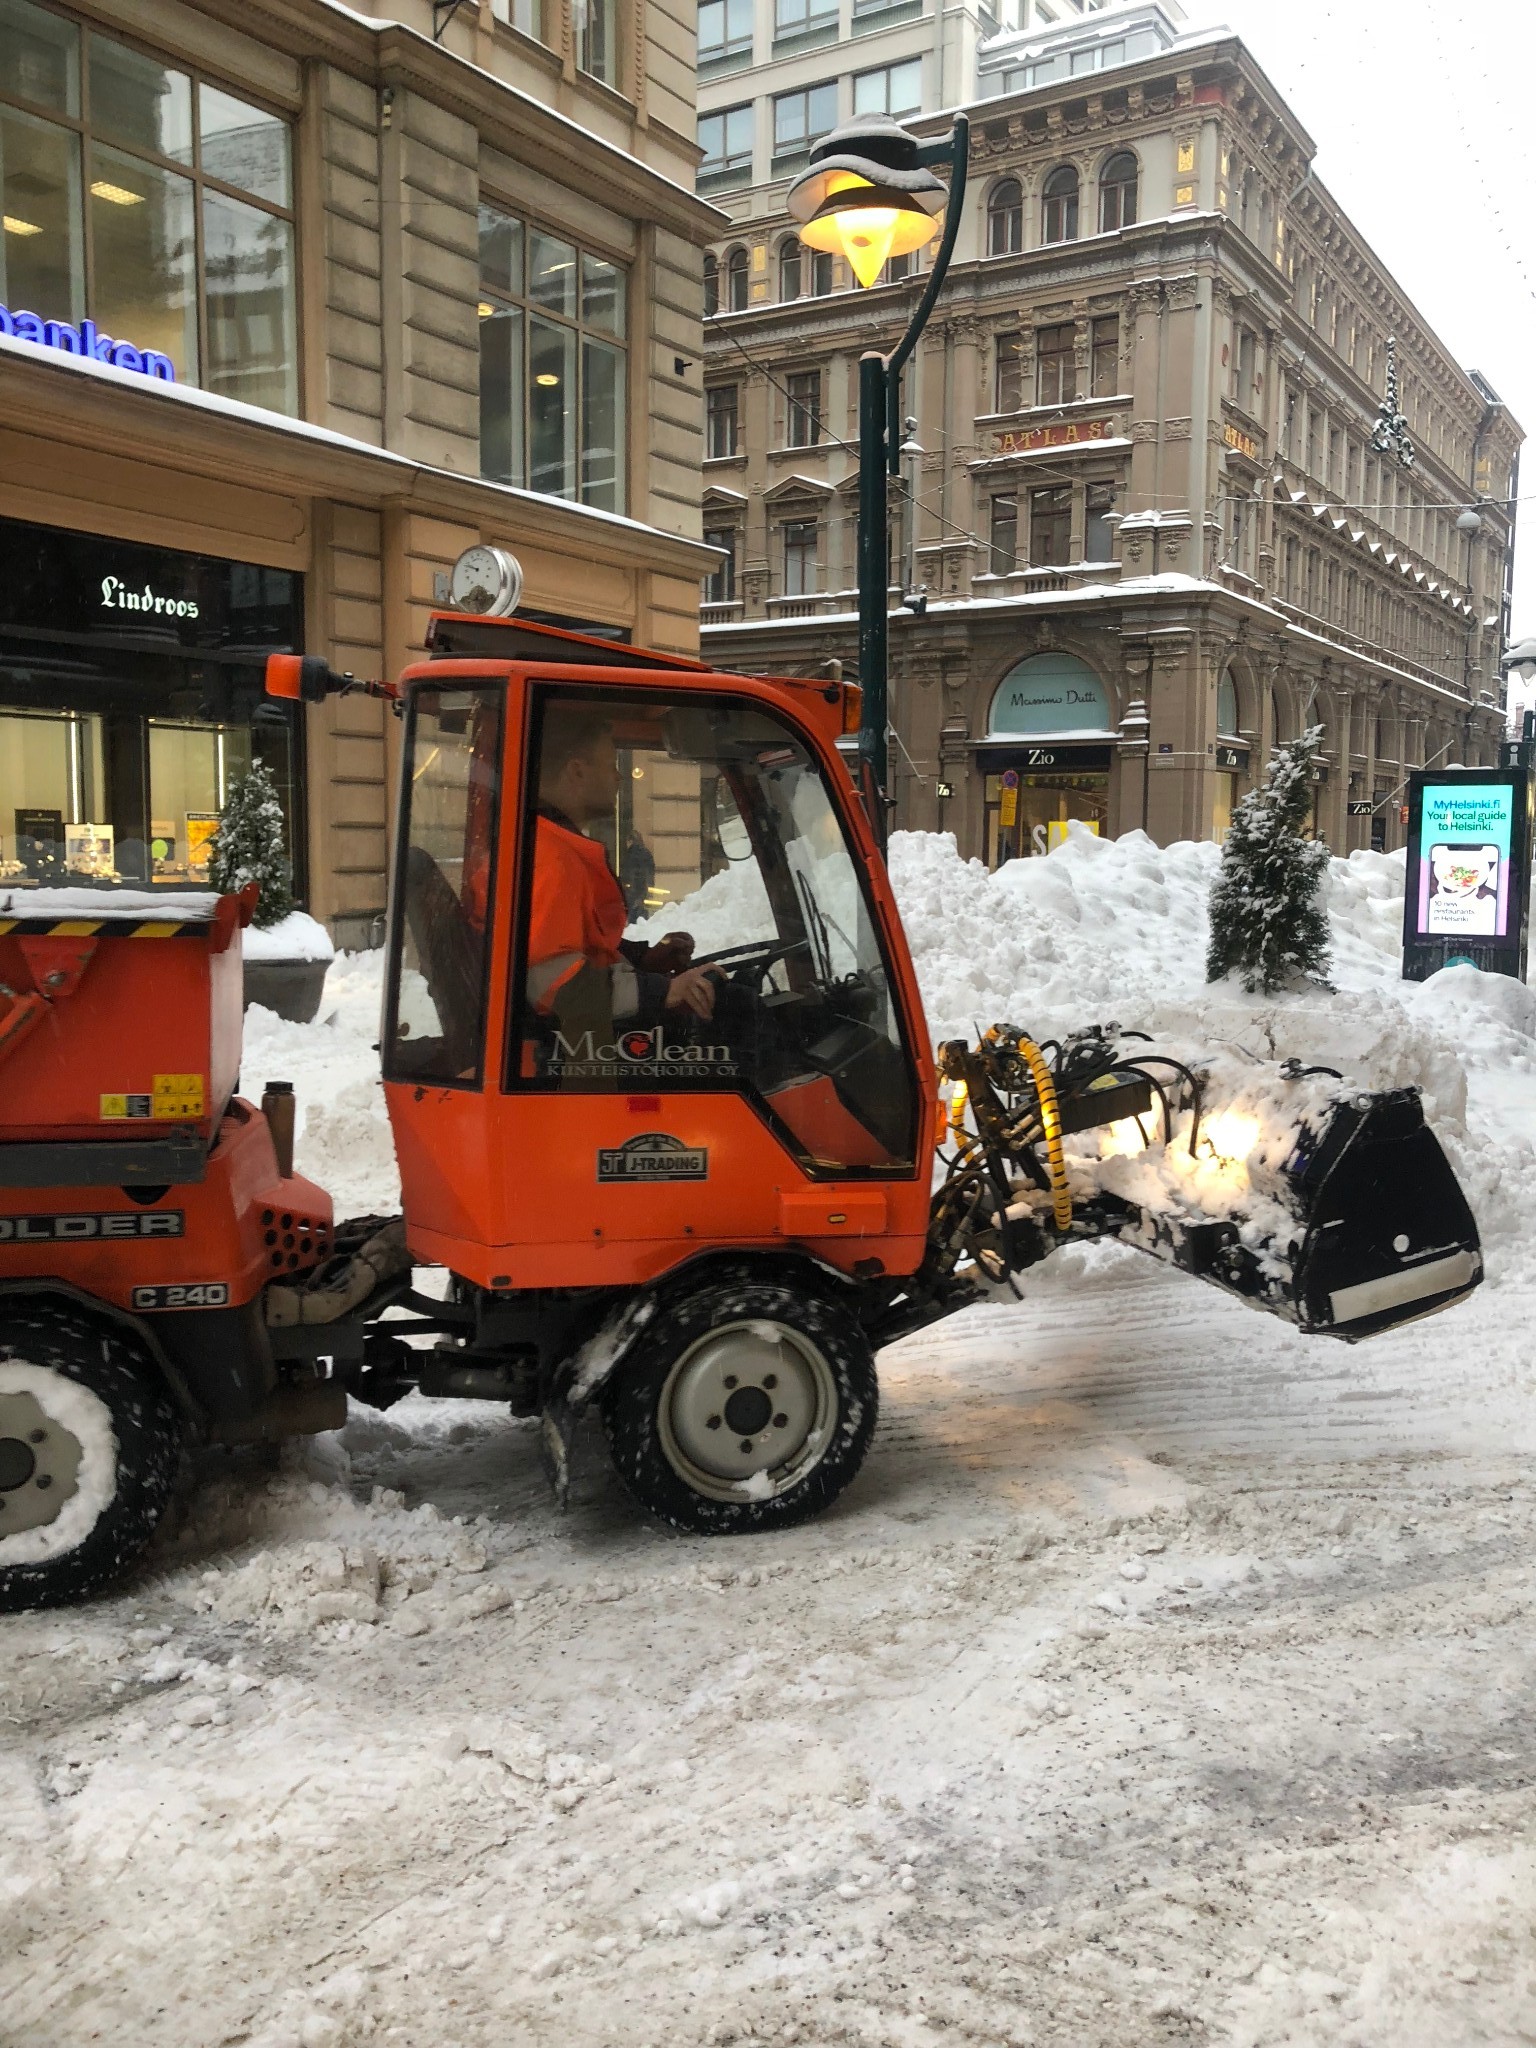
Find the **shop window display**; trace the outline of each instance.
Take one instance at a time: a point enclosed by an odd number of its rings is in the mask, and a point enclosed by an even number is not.
[[[302,892],[301,759],[298,723],[263,697],[264,654],[301,647],[301,581],[290,572],[184,555],[12,522],[0,522],[0,546],[11,572],[0,592],[0,874],[11,886],[65,882],[180,889],[206,887],[212,837],[232,783],[259,759],[274,777]]]

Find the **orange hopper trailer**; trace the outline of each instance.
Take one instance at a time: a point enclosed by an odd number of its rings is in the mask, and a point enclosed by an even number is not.
[[[878,1346],[974,1300],[1068,1241],[1114,1235],[1315,1332],[1354,1339],[1461,1299],[1482,1274],[1475,1223],[1411,1090],[1369,1097],[1279,1068],[1267,1100],[1294,1100],[1294,1127],[1266,1170],[1264,1233],[1239,1203],[1226,1215],[1153,1191],[1128,1201],[1063,1153],[1064,1137],[1109,1123],[1197,1151],[1211,1076],[1109,1026],[1040,1047],[1012,1024],[933,1050],[889,880],[837,744],[859,721],[858,691],[816,679],[747,677],[510,618],[440,614],[430,625],[429,657],[391,684],[361,684],[310,657],[272,657],[268,690],[307,701],[358,688],[389,699],[404,723],[380,1051],[403,1189],[402,1214],[334,1222],[327,1194],[292,1171],[292,1096],[275,1083],[258,1106],[239,1096],[242,898],[13,890],[0,896],[0,1608],[55,1601],[105,1584],[150,1538],[184,1444],[237,1444],[337,1426],[350,1397],[383,1407],[407,1392],[495,1399],[541,1418],[550,1471],[563,1489],[576,1417],[596,1406],[621,1478],[647,1510],[704,1534],[781,1527],[825,1508],[856,1474],[876,1424]],[[419,1291],[416,1268],[442,1268],[446,1292]]]

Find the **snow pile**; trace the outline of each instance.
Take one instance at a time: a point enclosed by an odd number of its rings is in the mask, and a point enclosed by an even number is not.
[[[261,929],[252,924],[241,934],[243,958],[247,960],[291,960],[308,962],[329,961],[335,957],[335,950],[329,935],[320,923],[307,913],[295,909],[269,928]]]

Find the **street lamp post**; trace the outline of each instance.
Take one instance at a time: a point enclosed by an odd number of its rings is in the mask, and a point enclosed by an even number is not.
[[[871,350],[861,357],[859,383],[859,498],[857,560],[859,599],[859,677],[863,698],[859,743],[860,786],[882,851],[888,829],[888,682],[889,536],[888,479],[900,473],[900,378],[929,317],[949,266],[960,222],[968,166],[969,122],[959,113],[947,138],[922,144],[898,123],[882,116],[859,117],[832,132],[812,147],[808,167],[789,189],[785,205],[809,248],[844,253],[862,287],[872,286],[890,257],[915,252],[934,237],[942,213],[943,229],[924,290],[904,336],[890,355]],[[932,172],[941,163],[951,168],[948,189]]]

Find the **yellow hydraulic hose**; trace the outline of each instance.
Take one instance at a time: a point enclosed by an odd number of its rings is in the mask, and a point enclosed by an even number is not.
[[[1032,1040],[1020,1037],[1017,1049],[1030,1068],[1039,1101],[1052,1194],[1055,1226],[1062,1233],[1070,1227],[1072,1219],[1072,1203],[1064,1160],[1058,1103],[1053,1079],[1047,1062],[1040,1048]]]

